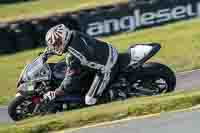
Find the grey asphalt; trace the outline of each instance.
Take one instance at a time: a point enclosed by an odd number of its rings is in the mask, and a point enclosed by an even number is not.
[[[200,89],[200,70],[197,70],[193,71],[185,73],[183,72],[184,73],[180,73],[176,74],[177,81],[176,90],[176,91],[180,91],[192,89]]]
[[[176,91],[182,91],[187,90],[192,88],[196,89],[194,88],[200,88],[200,70],[196,70],[194,71],[193,71],[185,73],[179,73],[176,75],[177,79],[177,82]],[[0,123],[8,123],[13,121],[9,118],[7,111],[7,107],[0,107]]]
[[[4,107],[0,107],[0,123],[8,123],[12,122],[12,121],[8,115],[8,111],[6,106]]]
[[[98,127],[86,128],[85,128],[70,132],[69,131],[65,131],[65,133],[199,133],[200,131],[200,124],[199,126],[200,120],[200,110],[197,110],[189,112],[169,113],[164,113],[159,116],[148,118],[131,120],[114,124],[106,125]]]

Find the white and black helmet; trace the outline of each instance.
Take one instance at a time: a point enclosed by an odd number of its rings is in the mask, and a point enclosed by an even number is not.
[[[53,27],[47,32],[46,37],[45,39],[48,46],[52,51],[59,55],[62,55],[64,51],[70,40],[72,32],[63,24],[58,24],[60,25],[57,25]]]

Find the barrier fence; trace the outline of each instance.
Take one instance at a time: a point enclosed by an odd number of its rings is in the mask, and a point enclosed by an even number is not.
[[[78,11],[59,14],[54,15],[42,18],[35,18],[27,20],[19,20],[14,22],[4,23],[0,23],[0,53],[16,52],[20,50],[42,46],[44,43],[45,34],[50,27],[57,24],[62,23],[66,24],[72,29],[79,30],[88,34],[95,37],[108,36],[124,32],[132,32],[149,27],[159,26],[167,23],[194,18],[200,16],[200,0],[147,0],[138,0],[138,2],[133,0],[129,0],[129,3],[123,3],[110,5],[88,9]]]
[[[98,12],[86,14],[80,16],[82,21],[84,19],[82,22],[84,32],[85,32],[92,36],[107,36],[123,32],[131,31],[132,32],[139,29],[144,29],[142,28],[157,26],[162,25],[166,23],[173,22],[180,20],[189,19],[191,18],[200,16],[200,0],[178,0],[166,1],[161,0],[150,4],[150,3],[137,4],[131,3],[123,5],[121,5],[119,9],[119,7],[111,8],[106,10],[102,10]]]

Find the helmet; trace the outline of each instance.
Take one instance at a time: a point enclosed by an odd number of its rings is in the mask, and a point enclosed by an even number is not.
[[[60,24],[58,25],[57,25],[51,28],[47,33],[45,38],[47,45],[54,53],[58,55],[62,55],[65,49],[68,44],[71,37],[71,33],[72,33],[64,24]]]

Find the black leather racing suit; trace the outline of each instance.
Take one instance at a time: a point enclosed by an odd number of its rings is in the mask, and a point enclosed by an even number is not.
[[[92,69],[100,70],[100,74],[97,73],[91,86],[87,94],[85,94],[91,97],[93,97],[100,96],[105,88],[109,81],[113,79],[114,76],[117,71],[117,67],[116,63],[118,58],[118,54],[115,48],[114,48],[110,45],[104,42],[90,37],[80,32],[76,31],[72,31],[72,36],[68,46],[67,47],[67,51],[69,56],[66,60],[67,66],[68,66],[65,78],[60,86],[60,89],[63,89],[67,95],[68,94],[71,93],[75,91],[80,90],[80,77],[79,79],[80,71],[80,67],[81,65],[86,66]]]

